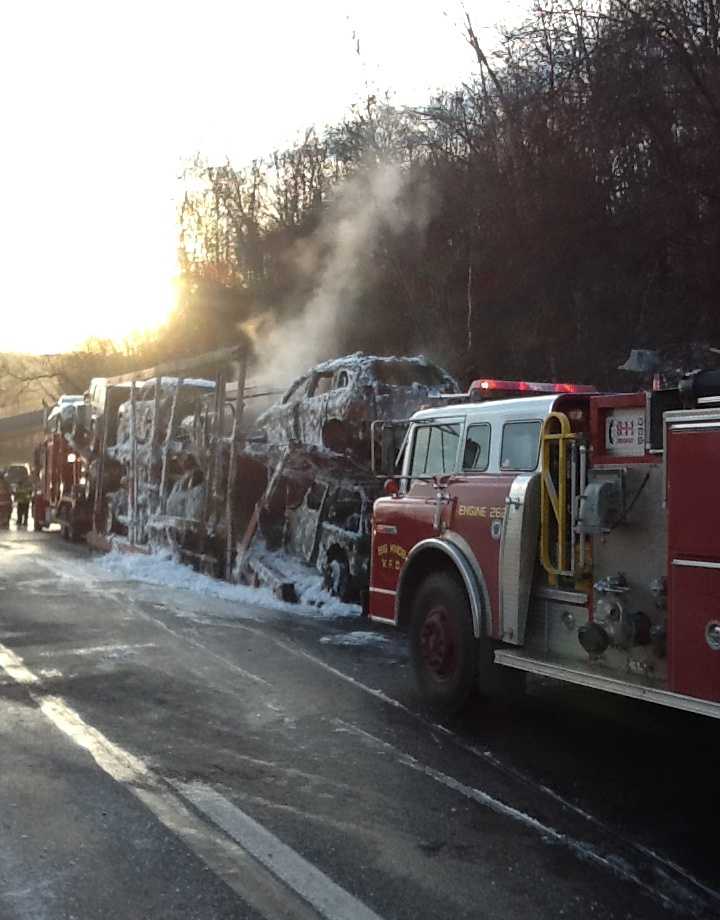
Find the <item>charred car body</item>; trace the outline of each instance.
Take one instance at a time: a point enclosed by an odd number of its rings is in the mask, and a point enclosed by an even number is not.
[[[244,580],[253,583],[266,583],[285,599],[295,599],[300,592],[288,583],[289,559],[299,560],[319,573],[328,592],[344,601],[360,601],[364,599],[368,581],[372,507],[381,490],[379,481],[350,459],[296,448],[282,454],[275,467],[277,474],[271,479],[258,516],[256,539],[239,560],[239,570]]]
[[[368,581],[372,506],[380,491],[370,471],[370,446],[374,422],[408,417],[416,409],[459,393],[459,386],[449,374],[423,357],[379,357],[356,353],[318,365],[296,380],[278,403],[259,416],[249,444],[250,451],[275,458],[268,467],[280,470],[257,523],[261,538],[252,550],[242,555],[240,569],[247,578],[269,582],[283,598],[294,594],[265,550],[284,552],[319,570],[328,591],[345,601],[363,600]]]
[[[420,407],[440,398],[460,393],[459,385],[448,373],[423,357],[386,357],[370,356],[360,352],[320,364],[296,380],[288,389],[279,403],[262,414],[257,420],[258,436],[269,444],[295,443],[341,453],[350,450],[359,458],[369,463],[369,441],[372,422],[407,418]]]

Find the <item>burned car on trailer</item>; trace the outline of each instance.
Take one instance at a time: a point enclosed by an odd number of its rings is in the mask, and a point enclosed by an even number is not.
[[[263,500],[258,529],[258,539],[244,561],[243,578],[251,583],[263,581],[272,585],[272,570],[278,572],[276,582],[285,584],[284,599],[296,599],[298,584],[287,590],[296,576],[301,583],[304,577],[289,561],[295,559],[320,573],[326,590],[345,602],[363,601],[369,578],[369,567],[372,507],[382,488],[380,481],[350,458],[295,448],[286,454],[282,462],[282,471]]]
[[[177,420],[172,441],[169,445],[167,477],[170,488],[187,474],[195,472],[199,465],[193,427],[197,420],[199,406],[203,397],[213,392],[215,386],[212,381],[201,379],[184,379],[178,391],[178,378],[164,377],[159,385],[155,380],[136,383],[134,407],[135,454],[139,517],[145,526],[157,501],[163,448],[173,411]],[[128,522],[128,479],[133,463],[132,439],[133,419],[133,403],[129,396],[129,386],[115,388],[122,399],[112,417],[108,419],[108,443],[104,470],[107,507],[106,531],[126,535]],[[198,485],[197,473],[192,485]]]
[[[306,447],[317,447],[340,453],[350,450],[367,461],[372,421],[405,419],[426,403],[461,392],[458,384],[446,371],[423,357],[383,357],[357,353],[320,364],[295,381],[278,403],[258,417],[255,439],[270,444],[301,444]]]

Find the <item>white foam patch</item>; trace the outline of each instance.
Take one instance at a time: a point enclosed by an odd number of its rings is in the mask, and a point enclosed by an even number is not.
[[[320,643],[331,645],[349,647],[356,647],[369,646],[374,647],[386,645],[390,642],[389,638],[380,633],[372,631],[354,631],[350,632],[324,636],[320,638]]]
[[[192,592],[194,594],[233,602],[236,606],[224,613],[217,609],[213,609],[213,616],[226,616],[232,618],[260,617],[263,609],[318,618],[334,618],[361,615],[360,607],[340,602],[321,590],[319,576],[309,571],[296,581],[296,588],[300,596],[300,604],[291,604],[278,600],[269,589],[233,584],[199,573],[175,560],[167,549],[147,554],[121,552],[117,549],[97,559],[92,566],[110,578],[133,581]]]

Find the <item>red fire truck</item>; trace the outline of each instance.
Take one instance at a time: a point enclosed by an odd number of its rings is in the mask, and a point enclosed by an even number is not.
[[[386,496],[375,502],[369,611],[372,620],[408,630],[413,667],[421,694],[431,705],[449,710],[459,708],[476,686],[497,690],[522,680],[528,672],[720,718],[720,371],[704,371],[686,378],[679,387],[631,394],[602,394],[582,386],[486,380],[474,382],[466,401],[417,412],[409,422],[397,475],[386,483]]]
[[[92,504],[89,497],[88,472],[87,458],[83,456],[80,447],[84,441],[80,437],[88,426],[89,408],[82,396],[61,396],[56,406],[52,408],[45,419],[43,440],[35,448],[33,460],[33,472],[36,485],[32,511],[35,529],[39,530],[53,523],[59,523],[63,537],[72,540],[80,539],[89,531],[92,523]]]

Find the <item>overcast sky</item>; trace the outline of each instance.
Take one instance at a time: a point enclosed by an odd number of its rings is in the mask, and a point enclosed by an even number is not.
[[[0,351],[50,352],[73,347],[90,335],[117,337],[160,323],[172,305],[176,245],[175,202],[180,162],[199,151],[214,160],[228,156],[238,164],[290,142],[308,126],[332,122],[371,92],[393,91],[396,103],[424,101],[433,89],[454,87],[473,70],[473,56],[462,35],[462,8],[458,0],[322,0],[258,2],[163,0],[20,0],[2,4],[0,15],[0,124],[0,241],[2,284],[0,291]],[[487,48],[496,42],[495,24],[517,18],[530,0],[467,0],[466,5]]]

